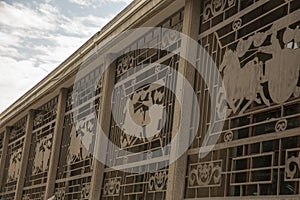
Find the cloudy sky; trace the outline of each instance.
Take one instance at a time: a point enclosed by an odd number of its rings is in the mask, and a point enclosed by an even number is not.
[[[0,92],[1,96],[0,101],[0,112],[1,112],[19,98],[61,63],[118,13],[128,5],[133,0],[34,0],[26,1],[22,0],[12,1],[0,1]]]

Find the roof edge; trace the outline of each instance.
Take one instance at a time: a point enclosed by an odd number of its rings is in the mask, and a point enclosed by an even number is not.
[[[87,55],[94,46],[105,39],[107,36],[117,30],[120,26],[124,22],[138,12],[146,5],[150,2],[154,2],[148,10],[149,11],[157,6],[162,4],[168,0],[135,0],[131,3],[118,14],[102,28],[89,39],[73,53],[66,59],[60,64],[51,72],[12,104],[2,112],[0,114],[0,126],[7,122],[12,118],[29,107],[28,101],[35,96],[36,99],[38,91],[48,84],[56,78],[64,71],[69,67],[71,67],[77,62],[85,55]],[[130,28],[130,24],[128,27],[122,27],[125,29]],[[133,21],[132,24],[133,24],[137,21]],[[24,104],[28,104],[26,107]],[[9,114],[13,112],[15,114]]]

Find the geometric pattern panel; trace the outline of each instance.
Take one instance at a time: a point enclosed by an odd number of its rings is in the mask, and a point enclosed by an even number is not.
[[[178,69],[179,56],[168,54],[168,51],[177,50],[180,46],[180,40],[178,35],[171,35],[154,31],[150,31],[124,49],[123,55],[116,60],[116,79],[114,90],[115,97],[112,104],[116,114],[111,117],[111,126],[109,135],[109,139],[115,145],[109,145],[107,154],[109,165],[122,170],[116,170],[109,167],[105,168],[104,173],[104,180],[102,186],[102,200],[148,199],[151,200],[157,199],[161,200],[166,198],[166,194],[168,175],[168,159],[162,159],[168,156],[170,149],[166,148],[170,142],[172,137],[172,121],[174,113],[174,104],[177,100],[171,90],[176,88],[176,76],[167,66],[173,69]],[[158,25],[159,27],[172,29],[181,32],[183,19],[183,10],[180,10],[168,18]],[[138,132],[145,137],[141,138],[129,133]],[[137,171],[143,172],[148,171],[152,171],[142,174],[136,174]],[[131,50],[136,46],[140,50]],[[161,111],[165,110],[166,115]],[[149,133],[154,135],[150,137]],[[160,63],[155,65],[152,63]],[[148,82],[152,84],[144,84]]]
[[[26,173],[22,199],[40,199],[44,197],[44,193],[46,186],[52,147],[52,142],[56,120],[57,111],[58,95],[40,107],[35,111],[33,125],[32,135]]]
[[[222,1],[206,0],[202,4],[198,42],[211,56],[223,78],[226,95],[226,102],[218,102],[218,96],[215,104],[217,109],[224,109],[223,105],[227,105],[226,116],[224,123],[223,131],[212,133],[211,139],[217,138],[214,150],[201,159],[198,158],[204,150],[202,146],[203,140],[210,123],[209,119],[210,101],[208,89],[198,73],[196,77],[195,88],[197,92],[201,110],[200,117],[199,131],[190,148],[187,176],[186,198],[225,197],[237,196],[292,195],[299,195],[298,156],[298,148],[300,144],[298,128],[300,127],[300,76],[299,58],[300,54],[300,30],[299,25],[300,5],[299,1],[235,0],[226,0]],[[221,182],[215,182],[213,171],[215,164],[219,160],[223,160],[220,172]],[[205,184],[195,181],[195,168],[200,179],[205,177],[211,181]],[[199,54],[198,64],[203,63]],[[217,122],[218,127],[218,116],[213,116]],[[218,188],[214,183],[219,183]],[[275,136],[280,138],[274,140]],[[212,74],[210,70],[206,72]]]
[[[25,134],[26,130],[26,126],[27,116],[18,121],[14,124],[13,125],[9,131],[9,138],[8,149],[6,155],[5,167],[3,172],[4,176],[3,178],[2,187],[0,191],[0,194],[1,198],[6,199],[14,199],[15,191],[17,182],[21,167],[21,160],[24,141]]]
[[[61,147],[55,187],[55,197],[58,199],[88,199],[90,191],[90,185],[92,172],[93,158],[91,153],[93,149],[95,138],[96,123],[98,112],[100,107],[102,84],[102,80],[94,86],[97,79],[100,75],[100,66],[75,83],[73,87],[69,88],[67,98]],[[83,137],[87,141],[92,141],[88,144],[82,142]],[[80,88],[80,90],[76,90],[76,88]],[[74,121],[76,118],[76,124]]]

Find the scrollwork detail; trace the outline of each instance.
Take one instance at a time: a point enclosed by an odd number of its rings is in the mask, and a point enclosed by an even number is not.
[[[299,155],[297,157],[293,156],[292,156],[286,160],[285,173],[287,181],[288,180],[293,180],[298,177],[296,177],[297,168],[299,172],[300,170],[300,152]]]
[[[168,30],[163,33],[162,43],[161,45],[162,49],[164,49],[168,47],[177,42],[180,38],[180,33],[182,29],[182,23],[180,23],[176,25],[172,29],[176,31],[168,31]]]
[[[104,195],[107,196],[112,196],[119,195],[121,186],[121,183],[120,178],[111,178],[113,179],[108,179],[105,184],[104,187]]]
[[[285,131],[287,127],[287,120],[285,119],[284,119],[277,121],[277,122],[275,126],[275,131],[278,132]]]
[[[238,19],[237,19],[233,22],[232,27],[232,29],[236,31],[237,30],[241,28],[242,24],[242,19],[240,18]]]
[[[229,7],[234,5],[235,4],[235,0],[211,0],[210,2],[205,5],[203,16],[205,21],[209,19],[211,15],[212,17],[216,16],[223,12],[227,4],[228,4]]]
[[[193,168],[191,167],[188,180],[189,180],[189,185],[190,187],[199,186],[206,186],[220,184],[222,168],[221,170],[221,164],[214,164],[213,162],[209,162],[207,163],[201,163],[196,166],[196,168]]]
[[[133,55],[128,55],[124,57],[123,57],[118,64],[117,69],[117,73],[118,75],[122,74],[130,68],[132,68],[134,65],[134,59]]]
[[[149,178],[149,190],[154,191],[162,191],[165,187],[167,183],[168,176],[166,172],[167,171],[159,171],[161,172],[157,172]]]

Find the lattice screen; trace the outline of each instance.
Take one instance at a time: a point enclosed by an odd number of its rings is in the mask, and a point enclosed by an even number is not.
[[[22,199],[43,199],[46,186],[48,172],[51,153],[52,147],[52,140],[56,121],[57,109],[58,97],[56,96],[51,100],[37,109],[35,112],[31,142],[29,156],[27,163],[27,167],[24,186],[23,192]]]
[[[8,147],[8,152],[7,150],[5,165],[4,172],[2,172],[4,175],[1,191],[0,195],[1,199],[13,200],[15,195],[16,186],[21,167],[21,162],[22,152],[24,141],[26,126],[27,116],[26,116],[14,124],[11,129],[10,132]]]
[[[205,0],[202,7],[199,39],[199,43],[209,52],[222,74],[227,93],[228,117],[225,122],[225,126],[221,134],[216,133],[214,137],[220,137],[215,150],[202,159],[198,156],[204,135],[209,125],[209,99],[207,87],[198,75],[195,85],[199,97],[201,113],[200,130],[189,152],[185,198],[248,196],[254,196],[271,195],[275,196],[286,195],[292,195],[299,196],[300,150],[300,137],[299,133],[300,117],[299,81],[300,31],[300,1],[284,0],[273,1],[265,0],[225,0],[219,1]],[[217,102],[219,106],[223,102]],[[199,58],[199,63],[203,62]]]
[[[174,103],[176,99],[173,93],[167,88],[171,88],[175,89],[176,77],[166,66],[170,67],[177,70],[178,66],[178,56],[172,56],[167,52],[181,47],[179,37],[169,38],[169,35],[153,31],[140,38],[124,51],[124,55],[117,60],[116,80],[115,91],[117,95],[113,101],[113,106],[118,114],[112,120],[109,138],[118,148],[109,145],[107,158],[110,166],[116,166],[127,170],[125,171],[106,168],[105,172],[101,199],[106,200],[122,200],[127,199],[138,200],[145,199],[154,200],[165,199],[168,175],[168,168],[164,167],[168,163],[168,159],[161,159],[164,155],[168,155],[170,148],[163,152],[163,147],[167,146],[171,140],[173,111]],[[127,120],[132,119],[137,126],[135,130],[139,130],[145,125],[149,125],[149,120],[155,116],[165,120],[165,124],[157,125],[157,133],[150,137],[143,139],[125,133],[124,130],[129,133],[132,127]],[[182,9],[161,24],[161,27],[173,29],[178,31],[182,31],[183,14]],[[163,108],[167,113],[155,113],[154,106]],[[151,169],[151,173],[140,174],[134,173],[138,171],[142,172],[146,169]],[[156,159],[160,157],[161,162],[153,161],[147,162],[151,159]],[[145,49],[131,50],[134,46],[138,48],[143,48]],[[124,107],[132,109],[124,113]],[[155,62],[163,65],[148,65]],[[159,51],[160,47],[166,49],[166,51]],[[140,130],[146,135],[148,130]],[[120,149],[125,150],[129,153],[124,154]],[[128,164],[133,164],[134,167],[127,167]],[[145,84],[148,80],[151,84]],[[120,123],[121,127],[116,124]]]
[[[3,132],[1,133],[0,134],[0,158],[1,160],[3,149],[4,135],[4,132]]]
[[[65,115],[61,149],[57,174],[55,193],[56,199],[88,199],[90,191],[90,186],[92,171],[93,156],[89,153],[93,151],[93,143],[91,143],[89,149],[81,141],[81,137],[88,137],[88,141],[95,141],[95,121],[97,118],[94,111],[96,110],[96,115],[100,108],[100,104],[102,85],[102,81],[96,84],[94,83],[100,76],[100,66],[85,76],[83,79],[78,81],[75,86],[69,89]],[[78,122],[74,124],[74,118],[76,118]],[[81,88],[81,90],[76,90],[76,88]]]

